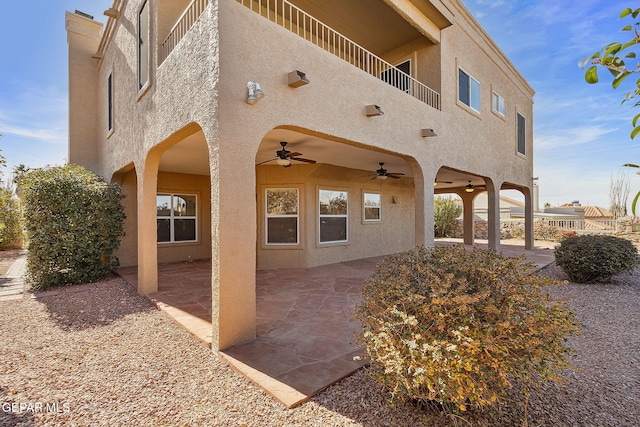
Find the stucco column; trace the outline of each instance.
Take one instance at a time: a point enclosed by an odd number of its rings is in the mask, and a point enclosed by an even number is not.
[[[470,193],[465,191],[456,192],[463,202],[463,243],[466,245],[473,245],[475,238],[475,229],[474,200],[477,194],[476,192]]]
[[[426,184],[422,169],[414,160],[407,160],[413,170],[415,198],[415,242],[416,246],[434,247],[434,194],[433,190],[432,179]],[[433,174],[435,178],[435,171]]]
[[[156,200],[159,157],[150,152],[146,163],[141,167],[137,167],[138,172],[137,176],[138,232],[138,293],[145,294],[156,292],[158,288],[157,251],[157,205]]]
[[[533,210],[534,210],[532,193],[529,189],[523,188],[522,193],[524,194],[525,204],[525,250],[534,250],[534,225]]]
[[[254,340],[256,336],[256,195],[255,161],[252,156],[240,156],[233,150],[209,150],[213,153],[210,157],[212,207],[212,350],[220,350]]]
[[[501,235],[500,214],[500,199],[499,195],[501,183],[497,183],[487,178],[485,178],[487,188],[488,202],[488,247],[497,251],[500,251],[500,239]]]

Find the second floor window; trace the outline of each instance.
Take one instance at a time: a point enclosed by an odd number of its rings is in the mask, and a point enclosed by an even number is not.
[[[107,81],[107,110],[108,108],[107,115],[107,130],[110,131],[113,129],[113,75],[109,74]]]
[[[499,114],[503,116],[505,115],[505,103],[504,98],[495,92],[493,92],[492,97],[492,109]]]
[[[145,1],[138,14],[138,89],[142,89],[149,80],[149,20],[149,2]]]
[[[526,120],[522,115],[518,113],[517,116],[517,152],[522,155],[526,155]]]
[[[470,107],[477,112],[481,111],[480,83],[470,75],[461,69],[459,69],[459,101]]]

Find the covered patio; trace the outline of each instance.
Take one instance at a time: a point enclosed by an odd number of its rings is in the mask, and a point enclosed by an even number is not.
[[[310,268],[292,269],[260,270],[256,271],[257,339],[249,343],[229,348],[221,352],[221,357],[234,369],[248,377],[276,399],[289,407],[299,404],[328,386],[347,376],[364,365],[366,361],[353,359],[363,353],[356,349],[355,338],[360,328],[359,322],[352,317],[355,307],[360,300],[362,285],[383,257],[375,257]],[[148,295],[155,304],[178,324],[206,345],[211,346],[211,265],[209,260],[158,265],[159,291]],[[505,255],[514,256],[523,254],[540,268],[554,261],[553,250],[546,246],[538,246],[532,251],[525,251],[523,246],[503,244],[500,249]],[[118,273],[129,283],[136,287],[137,272],[135,267],[121,268]],[[457,243],[452,241],[436,241],[436,245]],[[487,244],[482,242],[473,246],[486,248]]]

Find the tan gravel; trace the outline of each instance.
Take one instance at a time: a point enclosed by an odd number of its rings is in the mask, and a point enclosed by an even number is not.
[[[78,287],[78,291],[45,298],[2,302],[0,308],[0,426],[377,426],[429,426],[470,425],[464,421],[405,403],[392,406],[386,403],[388,396],[361,371],[333,386],[303,405],[290,410],[275,402],[257,387],[222,363],[206,348],[177,326],[120,279],[115,278],[95,285]],[[640,414],[640,272],[632,275],[618,277],[613,285],[568,285],[552,291],[556,297],[569,298],[584,326],[583,335],[570,339],[570,345],[579,353],[574,363],[580,370],[571,374],[572,383],[563,388],[550,384],[531,399],[528,410],[529,426],[637,426]],[[521,405],[511,404],[485,414],[470,414],[471,425],[503,426],[522,425],[524,414]],[[546,270],[553,274],[559,274],[553,267]]]

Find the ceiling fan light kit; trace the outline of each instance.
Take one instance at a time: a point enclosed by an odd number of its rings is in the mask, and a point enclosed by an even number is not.
[[[475,188],[473,184],[472,185],[471,180],[469,180],[467,185],[465,187],[465,191],[469,193],[474,192]]]

